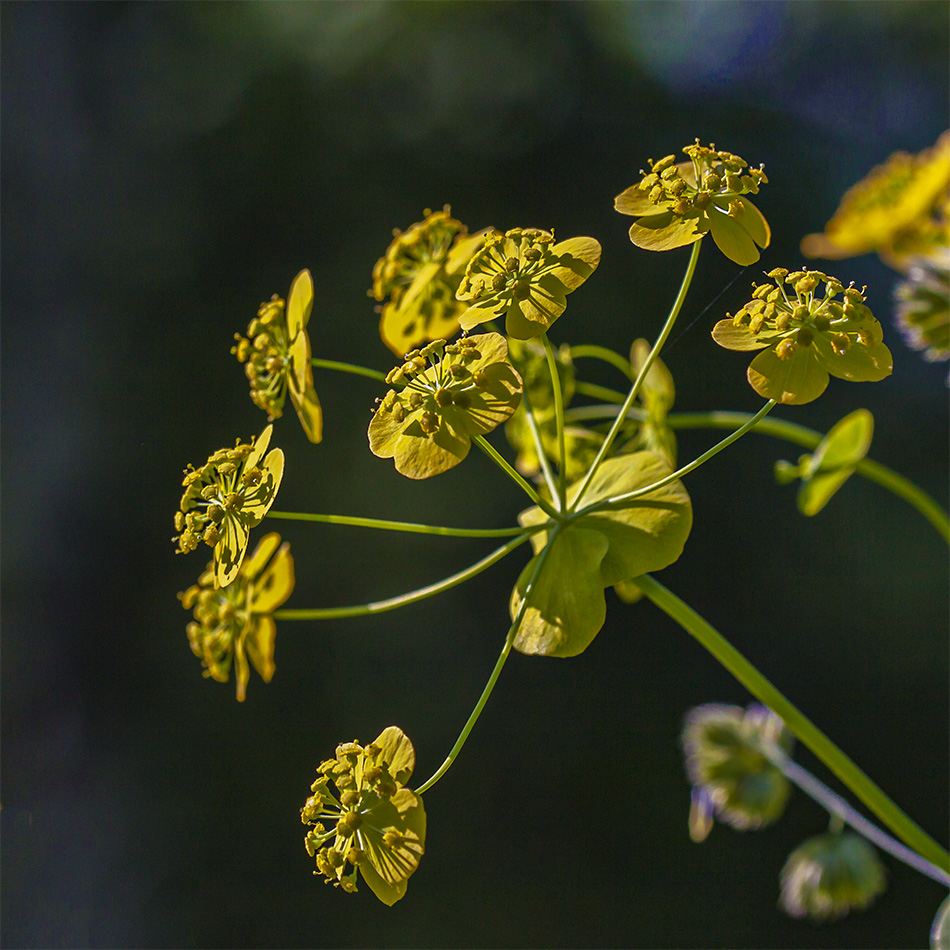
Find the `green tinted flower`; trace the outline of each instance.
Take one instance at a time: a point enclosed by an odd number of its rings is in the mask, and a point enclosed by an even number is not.
[[[817,921],[833,920],[847,915],[852,909],[859,910],[866,908],[885,890],[886,872],[874,848],[860,836],[851,832],[833,832],[811,838],[792,852],[781,873],[781,892],[780,907],[792,917],[808,917]]]
[[[232,660],[234,664],[238,702],[244,702],[251,665],[255,668],[264,682],[269,682],[275,672],[274,655],[276,625],[270,614],[288,599],[294,587],[294,567],[288,544],[281,545],[279,534],[271,533],[262,538],[255,551],[244,560],[234,580],[224,588],[214,586],[214,566],[211,562],[196,584],[179,596],[184,609],[193,609],[194,620],[186,628],[193,653],[203,661],[204,674],[220,682],[228,681]]]
[[[797,499],[799,509],[805,516],[813,516],[821,510],[855,470],[855,466],[867,455],[873,432],[873,417],[868,410],[859,409],[840,420],[828,433],[816,449],[813,455],[802,455],[794,466],[784,461],[776,462],[776,477],[780,483],[784,484],[798,478],[802,480]]]
[[[406,361],[387,375],[387,382],[394,387],[383,397],[369,426],[368,434],[371,451],[380,458],[393,458],[398,472],[411,478],[423,479],[448,470],[463,460],[469,452],[472,436],[487,433],[513,414],[521,398],[522,380],[509,361],[506,339],[497,332],[463,338],[455,343],[431,342],[424,347],[406,354]]]
[[[689,778],[693,785],[704,793],[707,804],[719,819],[739,830],[756,829],[771,823],[782,814],[790,792],[789,782],[768,754],[787,751],[792,740],[781,719],[765,707],[754,703],[746,711],[737,706],[706,704],[690,710],[686,717],[682,738]],[[704,823],[691,813],[691,826],[702,827]],[[698,807],[694,796],[693,810]]]
[[[547,331],[566,308],[565,296],[583,284],[600,262],[601,246],[594,238],[578,237],[556,243],[552,233],[535,229],[518,229],[504,233],[494,232],[487,236],[483,247],[470,260],[457,294],[459,300],[468,302],[470,308],[459,317],[460,326],[466,331],[489,321],[505,318],[507,335],[523,340],[538,336]]]
[[[356,891],[357,870],[377,897],[390,907],[405,894],[408,878],[414,873],[424,852],[426,821],[422,798],[405,787],[414,769],[415,757],[412,743],[398,727],[390,726],[368,745],[362,748],[356,741],[338,745],[335,758],[323,762],[317,770],[318,777],[311,787],[312,794],[301,811],[301,820],[311,828],[305,837],[305,847],[326,881],[351,893]]]
[[[535,554],[520,576],[511,595],[510,610],[513,619],[520,610],[527,583],[534,573],[541,551],[548,545],[546,560],[529,594],[528,604],[514,642],[515,649],[527,654],[570,656],[582,653],[600,630],[606,617],[604,589],[672,564],[682,552],[692,521],[691,502],[681,482],[675,481],[642,496],[599,511],[579,514],[553,536],[551,531],[536,532],[531,539]],[[649,451],[613,457],[601,464],[583,497],[586,506],[651,485],[673,471],[661,457]],[[543,524],[549,519],[537,506],[521,513],[518,521],[525,526]],[[578,495],[579,482],[567,492],[569,509]]]
[[[829,374],[851,381],[879,381],[892,373],[892,356],[884,344],[881,326],[866,306],[864,294],[852,286],[844,288],[840,281],[817,271],[789,271],[779,268],[768,272],[775,284],[753,284],[753,299],[732,316],[718,322],[711,333],[715,341],[727,349],[742,351],[764,350],[750,364],[747,377],[754,390],[765,398],[788,404],[804,404],[819,397],[828,385]]]
[[[267,426],[256,441],[246,444],[237,441],[233,449],[219,449],[198,469],[188,465],[183,482],[185,489],[175,518],[177,553],[194,551],[202,540],[213,549],[215,586],[224,588],[235,580],[246,552],[250,529],[258,525],[273,503],[283,474],[284,457],[281,449],[274,449],[265,457],[273,426]]]
[[[276,295],[261,305],[256,316],[249,324],[246,338],[235,333],[236,344],[231,351],[245,366],[245,372],[250,382],[252,401],[267,413],[270,421],[280,417],[288,392],[308,439],[315,443],[322,439],[322,411],[313,384],[310,343],[305,329],[311,313],[314,293],[310,272],[304,269],[294,278],[287,303]]]
[[[615,210],[638,219],[630,228],[630,239],[636,246],[650,250],[664,251],[691,244],[711,232],[717,247],[731,260],[742,265],[754,263],[760,256],[758,248],[766,248],[770,241],[770,228],[764,217],[745,195],[757,193],[760,185],[769,181],[762,169],[749,168],[747,162],[731,153],[701,146],[698,139],[695,144],[682,149],[691,161],[676,164],[673,154],[650,164],[650,173],[644,173],[640,182],[628,188],[615,198]]]
[[[652,364],[645,377],[636,401],[646,413],[646,419],[638,425],[636,432],[632,439],[624,445],[622,451],[637,450],[650,450],[660,455],[672,466],[676,466],[677,448],[675,434],[666,421],[675,399],[675,388],[672,375],[661,359],[657,357]],[[634,379],[639,373],[653,347],[646,339],[637,339],[631,347],[630,360]]]
[[[936,216],[947,205],[950,180],[950,131],[943,134],[934,146],[916,155],[900,152],[894,154],[882,165],[875,168],[862,180],[847,191],[834,215],[826,225],[824,233],[808,235],[802,241],[801,249],[804,256],[838,259],[877,251],[887,262],[902,270],[911,256],[929,251],[936,239],[946,244],[946,222],[941,223]]]
[[[439,212],[424,211],[425,219],[412,225],[404,232],[397,231],[385,255],[377,261],[373,271],[373,286],[370,293],[376,300],[383,301],[379,330],[383,342],[398,356],[431,340],[450,338],[459,331],[458,317],[467,307],[455,298],[466,264],[483,243],[485,231],[468,236],[466,226],[451,217],[449,205]]]
[[[897,300],[896,321],[908,345],[913,349],[922,351],[927,361],[945,361],[950,359],[950,248],[945,246],[936,249],[928,256],[915,258],[908,270],[906,279],[896,286],[895,295]]]

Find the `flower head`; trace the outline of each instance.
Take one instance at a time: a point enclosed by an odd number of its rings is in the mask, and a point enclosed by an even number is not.
[[[566,308],[565,296],[581,285],[600,263],[601,246],[594,238],[578,237],[556,243],[552,232],[516,228],[505,233],[495,232],[485,238],[484,246],[470,260],[457,294],[458,300],[469,302],[469,309],[460,316],[459,323],[466,330],[495,319],[506,318],[506,332],[515,339],[525,340],[545,333]]]
[[[762,397],[789,404],[805,404],[819,397],[828,385],[829,374],[851,381],[879,381],[892,373],[892,356],[884,344],[881,326],[866,306],[864,294],[852,286],[844,288],[841,282],[820,272],[801,270],[790,273],[782,267],[768,272],[775,284],[753,285],[753,299],[732,316],[718,322],[712,332],[713,339],[724,348],[741,351],[764,350],[750,364],[747,375],[750,384]]]
[[[362,747],[355,741],[338,745],[335,757],[322,763],[317,770],[318,777],[311,787],[312,793],[301,811],[301,820],[311,828],[305,837],[305,847],[325,880],[350,892],[356,892],[357,870],[378,898],[390,907],[405,894],[408,878],[414,873],[424,852],[426,819],[421,797],[405,787],[413,771],[415,759],[412,743],[397,726],[386,728],[371,744]]]
[[[615,210],[638,219],[630,228],[630,239],[636,246],[650,250],[663,251],[691,244],[711,232],[716,245],[728,258],[741,265],[747,265],[759,260],[759,248],[766,248],[770,242],[770,230],[766,219],[745,195],[757,193],[760,185],[769,182],[763,170],[750,168],[745,160],[731,153],[700,145],[698,141],[682,150],[691,160],[677,165],[673,154],[651,164],[640,182],[628,188],[615,199]]]
[[[929,361],[945,361],[950,359],[950,247],[942,246],[926,256],[914,258],[908,269],[906,279],[896,286],[895,295],[897,300],[896,321],[908,345],[913,349],[923,351],[924,358]]]
[[[780,907],[792,917],[808,917],[817,921],[833,920],[847,915],[852,909],[859,910],[866,908],[885,890],[886,871],[871,844],[853,832],[832,832],[810,838],[791,853],[781,873],[781,892]]]
[[[796,466],[782,460],[776,463],[775,471],[777,479],[782,485],[800,477],[801,483],[797,500],[799,510],[806,516],[814,516],[821,510],[855,470],[855,466],[865,457],[869,448],[873,431],[873,417],[868,410],[858,409],[842,419],[830,430],[812,455],[801,455]]]
[[[394,458],[396,470],[410,478],[423,479],[448,470],[463,460],[469,452],[472,436],[487,433],[513,414],[521,398],[522,380],[509,361],[506,339],[497,332],[463,338],[455,343],[431,342],[421,349],[406,354],[405,362],[386,377],[392,387],[382,399],[369,426],[368,434],[371,451],[380,458]]]
[[[270,421],[280,417],[288,393],[308,438],[315,443],[322,439],[322,411],[313,384],[310,343],[305,329],[311,313],[314,293],[310,271],[302,270],[293,281],[287,303],[276,295],[262,305],[248,326],[247,338],[235,333],[236,344],[231,351],[245,366],[245,372],[250,382],[252,402],[267,413]]]
[[[936,214],[947,207],[950,182],[950,132],[945,132],[934,146],[916,155],[900,152],[891,155],[884,164],[875,168],[861,181],[848,190],[822,234],[810,234],[803,239],[801,249],[804,256],[840,259],[876,251],[888,262],[902,270],[911,256],[928,251],[936,240],[946,245],[946,221],[941,222]]]
[[[377,261],[373,271],[373,286],[369,293],[378,301],[383,301],[379,330],[382,340],[395,354],[400,355],[431,340],[451,338],[459,331],[459,315],[467,308],[455,298],[466,264],[483,243],[485,231],[469,236],[466,226],[452,217],[447,204],[441,212],[424,211],[425,219],[412,225],[404,232],[397,231],[385,255]]]
[[[280,449],[273,449],[265,456],[273,428],[268,425],[257,439],[248,444],[237,441],[234,448],[217,450],[198,470],[190,465],[185,469],[184,492],[175,518],[177,553],[186,553],[195,550],[201,540],[213,548],[215,586],[224,587],[232,583],[237,575],[246,552],[250,529],[258,525],[274,501],[283,473],[284,456]]]
[[[706,704],[690,710],[686,717],[682,738],[688,775],[694,787],[701,795],[694,795],[690,819],[691,833],[695,840],[702,840],[708,832],[712,814],[738,830],[755,829],[771,823],[781,815],[790,793],[789,782],[769,756],[786,752],[792,740],[780,718],[763,706],[754,703],[746,710],[736,706]]]
[[[233,661],[239,702],[244,701],[251,665],[257,670],[264,682],[269,682],[275,672],[274,653],[276,626],[270,613],[286,601],[294,587],[294,566],[287,542],[281,545],[279,534],[271,533],[262,538],[255,551],[244,560],[234,580],[225,587],[214,587],[214,565],[210,563],[195,585],[179,595],[183,608],[193,610],[194,619],[187,627],[188,639],[194,654],[202,660],[204,674],[220,682],[227,682]]]

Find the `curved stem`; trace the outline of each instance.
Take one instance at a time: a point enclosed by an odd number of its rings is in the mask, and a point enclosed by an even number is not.
[[[628,360],[609,348],[597,345],[578,345],[570,347],[570,354],[573,359],[588,357],[598,359],[610,364],[619,370],[627,379],[632,381],[633,377],[632,366]]]
[[[493,690],[512,648],[515,636],[526,612],[530,594],[542,569],[551,546],[550,541],[539,555],[538,561],[526,586],[520,606],[510,627],[500,654],[487,683],[477,703],[452,749],[438,770],[424,783],[416,789],[416,794],[422,794],[432,787],[449,769],[461,750],[482,712]],[[560,529],[557,525],[552,532],[551,542]]]
[[[950,875],[922,857],[915,851],[902,844],[876,826],[853,808],[849,803],[801,766],[779,750],[761,750],[788,779],[840,821],[849,825],[866,838],[902,862],[945,886],[950,886]]]
[[[942,507],[928,494],[908,479],[880,463],[867,458],[858,462],[855,469],[857,473],[891,492],[913,506],[938,532],[944,540],[950,543],[950,520]],[[753,417],[750,413],[714,411],[690,413],[671,413],[666,420],[673,429],[691,429],[702,428],[727,429],[743,424]],[[824,434],[792,422],[775,418],[761,420],[754,428],[757,433],[785,440],[809,449],[815,449],[824,438]],[[613,418],[617,410],[610,406],[588,406],[566,410],[567,420],[584,420]],[[632,407],[626,414],[628,418],[644,420],[647,413]]]
[[[695,459],[691,462],[654,483],[621,495],[605,499],[583,509],[578,509],[577,514],[587,514],[595,511],[618,506],[650,493],[682,477],[696,469],[737,440],[756,425],[760,419],[767,415],[776,404],[775,400],[770,400],[753,416],[749,417],[745,424]]]
[[[372,369],[349,363],[315,358],[311,358],[310,362],[313,367],[334,370],[362,376],[385,382],[386,374]]]
[[[496,563],[514,550],[528,539],[529,533],[525,532],[474,564],[463,570],[431,585],[388,599],[355,606],[305,609],[286,609],[274,611],[271,615],[276,620],[309,620],[343,618],[376,614],[406,606],[436,595],[452,588],[470,579]]]
[[[546,453],[544,449],[537,421],[534,415],[528,392],[528,388],[526,385],[523,391],[522,400],[528,426],[531,433],[541,470],[551,498],[557,497],[557,485]]]
[[[672,329],[686,296],[697,264],[702,240],[693,243],[690,259],[678,293],[661,331],[653,347],[641,367],[626,399],[589,469],[585,475],[575,496],[573,508],[579,505],[597,470],[605,458],[624,421],[627,410],[631,407],[651,366],[659,354]]]
[[[542,339],[553,391],[559,456],[558,484],[557,495],[559,502],[559,508],[563,511],[566,506],[566,454],[564,424],[564,410],[563,399],[555,354],[547,334],[543,332]]]
[[[353,526],[410,533],[457,537],[513,537],[524,533],[527,529],[519,527],[492,529],[470,529],[428,525],[351,516],[277,511],[270,510],[265,517],[270,518]]]
[[[711,625],[683,601],[647,574],[634,581],[651,600],[704,646],[750,693],[775,712],[798,739],[809,749],[899,838],[934,865],[950,872],[950,855],[911,819],[840,749],[800,711]]]
[[[511,466],[483,436],[477,435],[472,439],[496,464],[524,490],[535,504],[551,517],[559,517],[559,513],[535,491],[533,487]]]

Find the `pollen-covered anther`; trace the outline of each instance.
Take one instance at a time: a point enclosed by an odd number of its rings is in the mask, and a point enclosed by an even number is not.
[[[831,319],[825,314],[821,313],[813,315],[812,322],[814,328],[820,332],[825,332],[829,330],[831,325]]]
[[[794,284],[796,292],[803,295],[812,292],[818,285],[819,279],[817,274],[809,272]]]
[[[703,181],[703,187],[710,191],[718,191],[723,183],[721,177],[711,170],[708,170],[704,176]]]
[[[502,291],[508,286],[508,279],[505,275],[498,273],[492,278],[491,285],[492,289],[496,291]]]
[[[358,793],[352,790],[344,793],[341,797],[341,804],[345,807],[349,808],[359,804],[360,797]]]
[[[365,854],[363,850],[357,847],[351,847],[346,854],[346,861],[354,867],[360,864],[365,858]]]
[[[443,388],[439,388],[435,393],[434,397],[436,405],[440,408],[445,408],[453,403],[453,395],[450,390]]]
[[[524,252],[525,259],[530,262],[535,262],[541,259],[542,253],[537,247],[529,247]]]
[[[467,379],[471,374],[470,370],[460,363],[454,363],[449,366],[449,372],[452,377],[457,380]]]
[[[775,319],[775,326],[778,331],[783,332],[787,330],[791,322],[792,317],[791,313],[786,310],[781,311]]]
[[[401,402],[395,401],[391,408],[392,416],[397,423],[403,422],[405,418],[405,410]],[[413,395],[419,395],[414,393]]]
[[[342,867],[345,862],[345,857],[343,853],[334,848],[326,849],[324,856],[326,862],[331,868],[336,869]]]
[[[807,320],[809,316],[809,309],[805,306],[800,304],[796,306],[792,312],[793,319],[799,322]]]
[[[420,421],[420,425],[423,431],[427,434],[433,434],[439,430],[439,417],[435,412],[429,411],[425,411],[422,415]]]
[[[735,174],[727,174],[725,178],[725,185],[728,192],[740,192],[742,189],[742,184],[739,176]]]
[[[519,269],[519,262],[517,258],[513,257],[509,257],[505,260],[504,265],[505,269],[510,273],[516,273]]]
[[[383,836],[383,846],[389,849],[394,849],[400,846],[403,842],[403,836],[394,830],[387,830]]]
[[[424,398],[421,393],[414,391],[409,394],[408,400],[410,408],[414,410],[420,408],[424,402]]]
[[[786,360],[791,358],[795,351],[796,347],[796,343],[791,338],[786,338],[777,343],[775,351],[777,356],[781,359]]]
[[[684,215],[690,211],[694,203],[688,197],[682,197],[677,199],[674,204],[673,209],[677,214]]]
[[[844,355],[850,349],[851,341],[847,334],[843,333],[836,333],[831,335],[830,340],[835,353],[838,355]]]
[[[512,294],[516,300],[523,300],[528,298],[531,293],[531,283],[527,280],[517,280],[512,289]]]
[[[223,502],[224,508],[228,511],[239,511],[244,505],[245,499],[242,493],[238,492],[229,492],[224,498]]]
[[[731,217],[737,220],[741,219],[745,212],[745,208],[741,201],[737,199],[732,199],[729,204],[728,212]]]

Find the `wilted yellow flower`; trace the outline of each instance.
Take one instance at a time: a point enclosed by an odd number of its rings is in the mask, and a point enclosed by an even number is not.
[[[314,291],[311,273],[304,269],[293,280],[287,303],[276,295],[262,305],[248,327],[246,338],[235,333],[236,344],[231,351],[243,364],[251,386],[251,400],[267,413],[271,421],[281,416],[288,391],[304,430],[311,442],[318,443],[322,437],[322,411],[314,388],[311,361],[311,350],[306,328],[312,309]]]
[[[464,331],[504,316],[508,335],[520,340],[525,340],[545,333],[566,308],[565,296],[583,284],[600,262],[601,246],[594,238],[578,237],[556,243],[552,233],[535,229],[516,228],[503,234],[496,232],[486,237],[484,245],[470,260],[457,294],[458,300],[469,302],[469,309],[460,315],[459,322]]]
[[[421,797],[405,787],[414,769],[415,755],[412,743],[398,727],[390,726],[365,748],[354,741],[338,745],[335,758],[322,763],[317,770],[318,777],[311,787],[312,792],[301,811],[302,823],[312,826],[305,837],[305,846],[326,881],[351,893],[356,891],[357,870],[380,901],[390,906],[405,895],[408,879],[417,868],[425,847],[426,817]],[[336,788],[336,795],[330,788],[331,781]]]
[[[760,184],[769,182],[762,168],[750,168],[745,160],[731,153],[700,145],[698,138],[695,144],[682,149],[691,161],[677,164],[673,154],[651,163],[651,169],[640,182],[628,188],[615,199],[615,209],[620,213],[637,217],[629,232],[631,241],[637,246],[648,250],[665,251],[692,244],[710,232],[718,248],[731,260],[742,265],[754,263],[760,256],[758,248],[766,248],[770,242],[770,227],[760,212],[745,195],[758,193]]]
[[[940,209],[946,209],[950,184],[950,132],[945,132],[934,146],[916,155],[900,152],[894,154],[846,192],[838,208],[822,234],[810,234],[803,239],[801,249],[804,256],[839,259],[877,251],[887,262],[902,270],[913,255],[927,252],[936,243],[947,244],[946,214],[942,222],[935,216]]]
[[[775,284],[753,284],[753,299],[732,316],[718,322],[712,330],[713,340],[727,349],[742,351],[764,350],[751,363],[747,372],[748,381],[759,395],[786,404],[805,404],[819,397],[828,385],[829,374],[851,381],[879,381],[892,373],[892,356],[884,344],[881,326],[868,309],[862,292],[818,271],[798,271],[790,273],[782,267],[768,272]],[[823,290],[822,296],[816,293],[820,286]],[[839,295],[843,298],[840,303],[834,299]]]
[[[196,584],[179,596],[184,609],[193,609],[194,620],[188,624],[187,631],[192,651],[203,661],[204,674],[220,682],[227,682],[233,661],[235,669],[237,701],[244,702],[251,665],[255,668],[264,682],[269,682],[275,672],[274,655],[276,624],[270,614],[290,597],[295,582],[293,561],[287,543],[281,545],[279,534],[271,533],[262,538],[255,551],[244,560],[235,579],[225,587],[214,587],[214,566],[211,562]]]
[[[509,361],[507,342],[501,334],[489,333],[462,338],[456,343],[431,342],[423,348],[406,354],[406,361],[387,375],[386,383],[399,388],[389,390],[381,400],[368,429],[370,450],[379,458],[394,458],[396,470],[409,478],[424,479],[448,470],[461,462],[468,454],[473,436],[488,433],[513,414],[521,399],[522,380]]]
[[[404,232],[397,231],[385,255],[377,261],[373,271],[373,286],[370,293],[376,300],[383,301],[379,330],[383,341],[398,357],[428,341],[450,338],[459,331],[458,317],[467,307],[455,298],[466,264],[483,243],[485,231],[469,236],[466,226],[450,216],[450,208],[447,204],[441,212],[424,211],[425,219],[412,225]]]
[[[274,449],[264,458],[272,433],[272,426],[267,426],[256,441],[246,444],[237,441],[233,449],[221,449],[212,454],[204,465],[197,469],[190,465],[185,469],[184,492],[175,519],[177,551],[183,554],[196,549],[201,540],[213,548],[215,586],[224,588],[235,580],[246,552],[250,529],[259,524],[273,503],[283,474],[284,457],[281,449]]]

